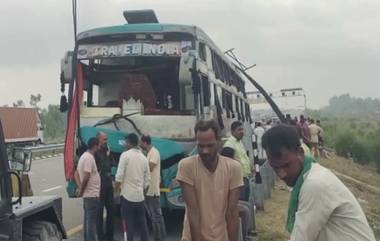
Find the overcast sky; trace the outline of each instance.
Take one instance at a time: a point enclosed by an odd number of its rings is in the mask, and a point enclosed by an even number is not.
[[[204,29],[223,51],[234,47],[238,56],[247,64],[258,64],[249,73],[268,90],[273,91],[283,88],[301,87],[306,90],[308,106],[317,108],[327,104],[330,97],[345,93],[360,97],[380,97],[380,0],[364,0],[360,1],[344,0],[225,0],[79,0],[78,7],[79,20],[78,25],[78,32],[92,28],[126,23],[122,15],[122,10],[151,8],[155,10],[160,22],[196,25]],[[9,104],[19,99],[28,102],[30,94],[40,93],[42,97],[42,106],[59,103],[60,94],[59,87],[60,60],[66,50],[73,49],[73,32],[70,0],[0,0],[0,46],[1,50],[0,67],[0,105]]]

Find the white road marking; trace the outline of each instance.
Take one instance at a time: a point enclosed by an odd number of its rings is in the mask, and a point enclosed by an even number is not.
[[[62,185],[58,185],[60,186],[56,186],[48,189],[43,190],[42,192],[48,192],[56,190],[62,188]]]

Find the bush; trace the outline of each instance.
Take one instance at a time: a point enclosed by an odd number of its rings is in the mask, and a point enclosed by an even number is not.
[[[370,149],[370,153],[371,159],[376,165],[379,173],[380,171],[380,131],[377,131],[377,133],[376,137],[371,138],[369,142]]]
[[[354,161],[360,164],[365,164],[369,162],[371,158],[370,157],[370,151],[367,143],[366,143],[358,138],[351,131],[345,130],[347,131],[340,132],[335,138],[334,145],[335,151],[336,149],[337,154],[346,157],[352,157]]]

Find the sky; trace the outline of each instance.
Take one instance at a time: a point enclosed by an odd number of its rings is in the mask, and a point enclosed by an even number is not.
[[[257,64],[249,72],[267,91],[275,91],[285,88],[301,87],[305,90],[308,108],[317,108],[327,105],[330,97],[347,93],[357,97],[367,97],[380,98],[380,13],[380,0],[234,0],[96,0],[78,0],[78,32],[97,27],[124,24],[123,10],[154,9],[160,22],[196,25],[202,28],[223,51],[235,47],[235,52],[246,65]],[[0,105],[10,104],[22,98],[28,104],[30,95],[40,93],[42,97],[41,107],[45,107],[49,104],[58,104],[60,97],[60,60],[66,51],[74,48],[71,0],[1,0],[0,5],[1,56],[0,61]],[[254,88],[247,86],[249,90]]]

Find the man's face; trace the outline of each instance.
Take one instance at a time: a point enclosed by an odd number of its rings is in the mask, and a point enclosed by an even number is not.
[[[275,171],[279,178],[283,180],[289,187],[293,187],[295,184],[303,168],[304,153],[300,146],[298,153],[284,148],[281,149],[280,153],[273,154],[268,151],[266,151],[269,163]]]
[[[133,148],[133,146],[127,139],[125,145],[125,146],[128,151],[130,149]]]
[[[147,148],[148,144],[143,141],[140,141],[140,146],[143,150],[147,150]]]
[[[101,133],[98,137],[99,142],[99,146],[104,148],[107,147],[108,139],[108,138],[107,134],[103,133]]]
[[[243,138],[244,134],[244,130],[243,126],[240,126],[238,127],[233,130],[232,129],[232,134],[237,140],[241,140]]]
[[[198,152],[201,159],[205,164],[210,164],[217,160],[216,159],[218,151],[218,141],[213,130],[211,129],[206,130],[208,131],[198,131],[196,135],[197,142],[198,148]]]
[[[92,148],[91,151],[96,152],[100,149],[100,142]]]

